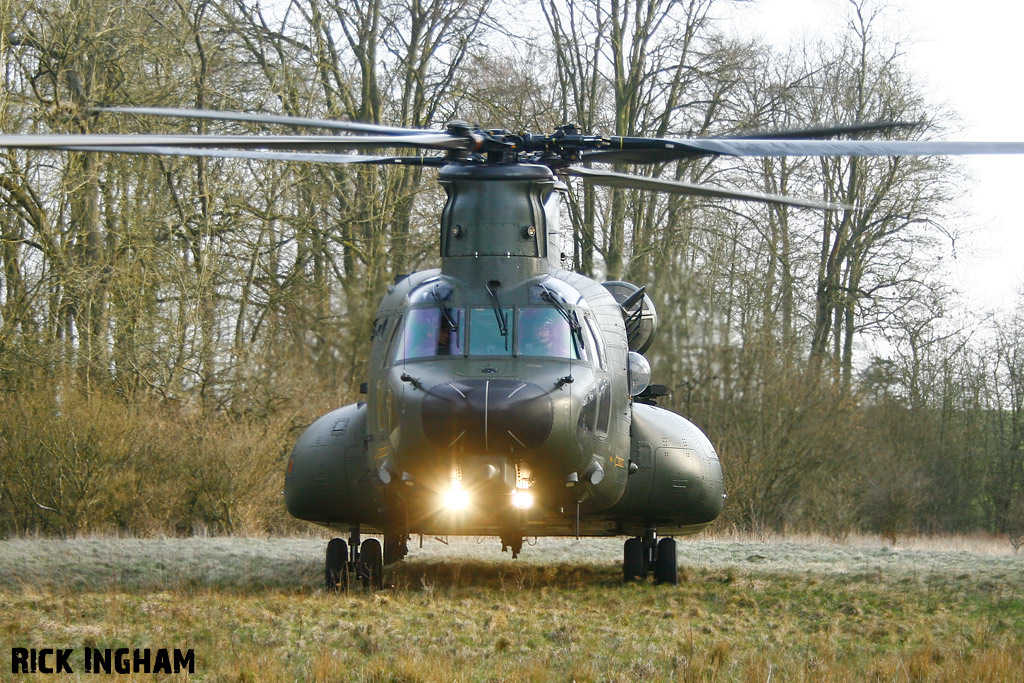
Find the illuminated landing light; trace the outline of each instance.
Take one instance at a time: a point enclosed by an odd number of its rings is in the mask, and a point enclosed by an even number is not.
[[[512,502],[513,506],[519,509],[529,509],[534,504],[534,498],[532,493],[524,489],[517,489],[512,496]]]
[[[467,491],[461,488],[460,482],[453,482],[451,488],[444,492],[442,500],[444,505],[447,509],[455,511],[465,509],[469,503],[469,495]]]

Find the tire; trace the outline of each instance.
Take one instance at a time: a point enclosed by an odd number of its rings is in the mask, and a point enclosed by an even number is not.
[[[334,538],[329,541],[326,552],[325,571],[325,587],[329,592],[344,591],[348,589],[348,547],[346,541],[340,538]]]
[[[360,580],[367,589],[378,590],[383,588],[383,555],[380,542],[375,539],[367,539],[361,545],[358,571]]]
[[[644,552],[642,541],[638,538],[634,537],[626,540],[624,544],[623,559],[623,576],[625,583],[641,581],[646,577],[646,570]]]
[[[676,541],[672,538],[663,538],[658,542],[657,551],[657,556],[654,571],[656,584],[664,584],[677,585],[679,581],[676,546]]]

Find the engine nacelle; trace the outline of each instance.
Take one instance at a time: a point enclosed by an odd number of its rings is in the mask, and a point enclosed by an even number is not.
[[[653,342],[658,324],[658,317],[652,300],[643,289],[631,283],[620,281],[610,281],[602,284],[621,306],[626,329],[628,346],[629,350],[643,354]]]

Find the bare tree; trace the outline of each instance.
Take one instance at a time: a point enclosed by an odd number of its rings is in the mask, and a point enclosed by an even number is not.
[[[853,369],[853,343],[856,334],[907,300],[921,296],[930,285],[922,264],[929,229],[948,197],[941,178],[948,177],[943,161],[931,158],[887,157],[873,159],[853,157],[848,159],[822,158],[821,175],[826,197],[846,203],[854,208],[824,214],[820,230],[820,245],[811,341],[811,359],[814,364],[831,354],[845,386],[849,386]],[[929,118],[918,94],[900,67],[898,46],[890,46],[876,36],[881,10],[868,1],[852,2],[851,28],[838,56],[822,66],[814,78],[828,97],[817,97],[809,111],[816,118],[854,123],[876,120],[921,122],[914,134],[927,135],[935,125]]]

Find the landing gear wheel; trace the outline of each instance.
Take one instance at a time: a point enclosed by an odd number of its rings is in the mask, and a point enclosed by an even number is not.
[[[625,583],[641,581],[646,577],[645,555],[642,541],[638,538],[634,537],[626,540],[624,544],[623,575]]]
[[[383,556],[380,542],[375,539],[366,539],[361,545],[359,561],[357,565],[357,574],[364,587],[373,590],[383,589]]]
[[[397,562],[403,559],[408,553],[408,546],[406,536],[399,534],[385,534],[384,538],[383,551],[384,565],[386,566]]]
[[[342,538],[332,538],[327,545],[325,567],[325,583],[327,591],[344,591],[348,589],[348,546]]]
[[[675,538],[663,538],[658,542],[657,551],[657,558],[655,563],[654,572],[655,582],[659,584],[666,584],[677,585],[679,581],[678,576],[678,568]]]

